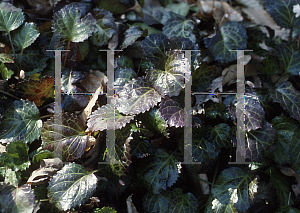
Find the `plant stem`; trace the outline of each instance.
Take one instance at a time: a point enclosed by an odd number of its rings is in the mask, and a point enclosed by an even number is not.
[[[50,117],[54,115],[43,115],[45,116],[41,116],[40,119]]]
[[[21,50],[20,59],[21,57],[20,64],[20,69],[21,71],[21,67],[22,59],[23,51],[24,49]]]
[[[293,28],[292,26],[290,31],[289,38],[289,46],[292,42],[293,36]]]
[[[0,90],[0,92],[12,97],[18,100],[19,100],[21,99],[9,93],[2,90]]]
[[[16,60],[16,56],[14,48],[11,37],[10,32],[8,32],[8,33],[10,44],[12,48],[14,56],[15,62]],[[19,78],[19,74],[20,70],[17,64],[15,63],[16,66],[18,71],[17,70],[17,75]],[[18,80],[19,82],[19,79]]]
[[[68,54],[69,51],[67,51],[65,58],[63,67],[63,71],[64,71],[67,58]],[[68,44],[67,50],[69,50],[70,46],[70,42],[71,42],[69,39]]]

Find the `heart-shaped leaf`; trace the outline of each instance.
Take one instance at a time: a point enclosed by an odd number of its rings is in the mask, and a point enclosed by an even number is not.
[[[169,56],[169,57],[166,63],[165,64],[165,69],[164,71],[160,70],[151,70],[148,74],[147,78],[149,82],[153,82],[152,85],[161,95],[166,96],[166,95],[170,97],[174,96],[178,96],[180,92],[185,86],[185,82],[189,80],[190,78],[190,66],[188,61],[187,58],[184,58],[184,54],[176,52]]]
[[[192,32],[194,28],[194,22],[191,20],[187,20],[177,17],[176,18],[168,20],[167,22],[163,28],[163,34],[170,38],[175,36],[180,37],[189,38],[192,42],[196,43],[196,37]]]
[[[92,13],[93,15],[97,21],[96,25],[96,29],[93,33],[93,35],[91,38],[92,41],[95,45],[100,46],[107,45],[110,38],[112,38],[113,35],[117,33],[117,28],[115,23],[114,20],[113,14],[107,10],[103,9],[99,9],[97,8],[92,11]]]
[[[238,22],[230,21],[222,25],[220,29],[215,32],[215,34],[204,39],[205,46],[208,48],[214,59],[214,60],[218,61],[222,63],[232,62],[232,61],[236,60],[237,56],[235,51],[229,51],[231,50],[244,49],[246,48],[247,40],[247,36],[245,28],[239,23]]]
[[[229,148],[231,144],[230,142],[229,134],[230,128],[228,124],[223,123],[219,123],[212,128],[208,128],[208,140],[220,148],[223,147]]]
[[[157,103],[161,101],[161,95],[152,87],[150,85],[145,79],[144,77],[140,77],[136,79],[134,79],[125,84],[123,88],[124,89],[119,92],[119,97],[116,104],[118,111],[127,115],[132,115],[142,113],[149,110],[150,108],[154,107]]]
[[[2,206],[2,210],[0,210],[4,213],[18,213],[22,212],[27,213],[32,213],[34,206],[35,196],[33,191],[30,186],[30,185],[25,184],[21,186],[17,188],[16,188],[12,186],[7,186],[3,189],[0,189],[0,206]]]
[[[120,47],[120,49],[124,49],[132,44],[139,38],[143,35],[144,32],[142,28],[137,26],[132,26],[124,32],[124,36],[125,36],[124,40]]]
[[[245,96],[245,100],[243,96],[239,97],[236,104],[234,105],[240,106],[236,109],[232,104],[229,111],[232,117],[233,116],[236,120],[236,110],[239,110],[241,115],[242,115],[239,119],[242,121],[240,122],[245,124],[245,127],[241,127],[242,129],[247,131],[254,130],[259,129],[257,128],[262,128],[262,123],[265,116],[265,112],[259,101],[258,97],[256,94],[246,93]],[[245,106],[244,103],[244,99],[245,101]]]
[[[54,124],[54,116],[50,119],[43,123],[43,125],[41,133],[41,137],[44,144],[44,149],[57,152],[62,152],[64,159],[69,160],[73,160],[81,157],[85,150],[87,141],[89,136],[86,136],[84,131],[85,127],[83,123],[81,123],[75,114],[64,113],[62,117],[62,124]],[[60,128],[61,134],[55,131],[56,127]],[[61,139],[55,140],[58,135]]]
[[[58,209],[65,211],[74,207],[80,206],[86,202],[93,194],[96,189],[97,185],[97,177],[93,173],[89,173],[85,168],[78,164],[71,163],[66,165],[59,171],[53,177],[49,183],[48,190],[48,195],[50,203],[54,203]]]
[[[89,130],[94,132],[97,131],[102,131],[106,129],[109,130],[115,130],[120,129],[126,125],[126,123],[128,123],[135,117],[133,116],[125,116],[121,115],[118,111],[114,109],[114,105],[112,104],[106,104],[99,108],[91,114],[87,124]]]
[[[281,45],[277,45],[276,50],[277,48],[277,55],[281,61],[283,61],[285,72],[290,75],[299,75],[300,65],[300,54],[298,51],[294,50],[292,46],[288,46],[284,44],[279,44]]]
[[[273,151],[273,149],[276,137],[276,131],[272,126],[271,124],[264,120],[262,129],[253,130],[249,132],[247,132],[247,140],[245,144],[245,157],[250,159],[252,161],[261,162],[261,161],[265,156]]]
[[[42,121],[39,117],[40,116],[39,111],[35,104],[27,100],[16,100],[5,112],[1,120],[0,129],[1,129],[0,134],[0,143],[9,143],[18,140],[23,141],[26,143],[32,143],[35,139],[39,139],[41,133]]]
[[[299,0],[288,0],[280,1],[266,0],[266,9],[267,11],[277,24],[281,27],[286,28],[290,28],[294,26],[295,25],[300,25],[300,17],[296,18],[294,13],[293,10],[293,6],[299,4],[300,2]]]
[[[69,40],[67,41],[78,42],[82,42],[88,38],[94,31],[95,25],[96,25],[96,21],[95,19],[90,13],[87,15],[82,19],[80,19],[81,14],[79,10],[78,11],[74,5],[66,5],[66,6],[61,9],[61,10],[54,14],[52,24],[53,22],[53,31],[61,38]]]
[[[293,86],[291,82],[287,81],[283,81],[278,84],[276,89],[271,89],[271,95],[273,99],[275,102],[279,102],[282,107],[289,113],[291,117],[297,120],[300,120],[300,92],[296,90]]]
[[[52,77],[45,77],[40,80],[41,81],[35,80],[27,80],[18,84],[18,90],[23,94],[23,98],[27,99],[33,102],[39,107],[42,105],[47,98],[54,98],[54,78]]]
[[[26,23],[19,29],[17,31],[14,35],[13,40],[13,44],[22,50],[26,48],[32,44],[38,37],[40,34],[36,28],[35,24],[31,22],[32,23]]]
[[[161,149],[158,149],[155,154],[156,160],[152,163],[151,163],[149,167],[151,168],[144,176],[145,180],[149,183],[149,185],[153,187],[153,193],[155,194],[159,194],[160,189],[166,190],[168,186],[169,189],[175,182],[176,182],[178,177],[179,177],[177,167],[175,163],[175,159],[176,160],[174,156],[169,154]]]
[[[24,21],[24,15],[21,9],[19,8],[14,7],[12,4],[4,2],[3,1],[0,5],[0,31],[4,31],[8,33],[13,30],[17,29]]]

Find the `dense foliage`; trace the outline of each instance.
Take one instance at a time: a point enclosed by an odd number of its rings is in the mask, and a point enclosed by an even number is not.
[[[0,8],[0,213],[64,212],[91,212],[95,213],[136,212],[233,213],[300,212],[300,51],[300,0],[233,0],[229,1],[201,0],[76,0],[27,0],[13,1],[1,0]],[[55,121],[55,71],[57,64],[55,52],[45,50],[61,50],[61,124]],[[237,88],[237,53],[237,49],[246,50],[244,60],[246,90],[244,97],[236,98]],[[192,114],[192,161],[199,164],[183,164],[184,158],[186,112]],[[245,143],[245,164],[228,164],[236,161],[236,151],[240,141],[236,138],[238,120],[244,121]],[[107,97],[109,78],[108,54],[106,50],[114,50],[114,96]],[[187,112],[185,106],[185,86],[192,79],[192,112]],[[106,133],[114,131],[115,144],[113,148],[107,145]],[[192,50],[190,62],[183,50]],[[105,163],[107,159],[113,159],[111,163]]]

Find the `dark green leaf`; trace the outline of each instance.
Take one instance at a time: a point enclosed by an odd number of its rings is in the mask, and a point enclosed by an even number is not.
[[[171,197],[169,193],[165,192],[161,192],[160,194],[154,194],[150,193],[146,194],[143,198],[143,206],[146,212],[163,213],[167,213],[168,211],[171,200]]]
[[[31,189],[30,185],[25,184],[20,187],[16,188],[12,186],[8,186],[3,189],[0,189],[0,206],[2,206],[2,209],[1,209],[3,213],[32,213],[33,209],[34,209],[35,197],[34,191]]]
[[[188,12],[189,12],[190,6],[189,4],[185,2],[180,2],[182,3],[175,4],[171,4],[167,5],[167,8],[174,12],[175,13],[176,13],[183,16],[187,16]]]
[[[32,142],[40,137],[42,124],[42,120],[39,119],[39,111],[35,104],[27,100],[19,100],[21,101],[15,100],[13,105],[8,108],[4,114],[1,121],[0,128],[1,129],[0,136],[0,143],[9,143],[18,140],[31,143]]]
[[[87,124],[89,130],[94,132],[97,131],[102,131],[106,129],[109,130],[114,130],[122,128],[134,118],[134,116],[125,116],[121,115],[118,111],[114,109],[114,105],[112,104],[106,104],[99,108],[91,114]]]
[[[196,211],[198,207],[197,200],[195,196],[192,193],[188,192],[184,194],[183,193],[181,188],[175,188],[171,193],[171,197],[172,199],[170,203],[169,211],[172,212],[192,213],[196,212]]]
[[[224,123],[219,123],[212,128],[208,128],[208,140],[214,144],[219,148],[224,147],[229,148],[231,144],[230,143],[229,133],[230,129],[229,125]]]
[[[175,19],[168,20],[168,21],[163,28],[163,34],[170,38],[175,36],[180,37],[188,38],[193,42],[195,43],[196,42],[196,38],[194,34],[192,32],[194,28],[194,24],[192,20],[187,20],[179,18],[173,18]]]
[[[21,9],[19,8],[14,7],[12,4],[3,2],[0,5],[0,31],[4,31],[8,33],[13,30],[17,29],[24,21],[24,15]]]
[[[153,153],[153,149],[152,145],[146,137],[140,136],[136,133],[133,133],[132,135],[133,139],[130,142],[130,151],[131,155],[135,156],[139,158],[142,158],[148,156],[148,155]]]
[[[293,75],[299,75],[300,65],[300,53],[296,50],[293,49],[293,47],[282,44],[276,47],[277,51],[277,55],[281,61],[283,61],[284,66],[286,74]]]
[[[22,50],[26,48],[32,44],[38,37],[40,34],[37,29],[34,23],[32,22],[30,23],[26,23],[19,29],[17,31],[14,35],[13,40],[13,44]]]
[[[137,76],[136,72],[132,69],[128,67],[129,68],[118,68],[115,70],[115,74],[114,81],[115,93],[117,94],[122,90],[124,85],[130,80],[137,77]]]
[[[44,149],[57,152],[62,152],[64,159],[69,160],[73,160],[81,157],[85,150],[87,141],[89,140],[89,136],[85,135],[85,127],[77,117],[76,115],[72,114],[64,113],[62,116],[62,124],[54,124],[54,116],[50,119],[43,123],[43,125],[41,133],[41,137],[44,144]],[[57,130],[58,129],[61,131],[61,135]],[[56,138],[61,138],[57,140]]]
[[[279,102],[282,108],[286,110],[292,118],[297,119],[295,120],[300,120],[300,92],[296,90],[293,86],[291,82],[287,81],[281,81],[277,86],[275,90],[273,89],[272,88],[270,92],[274,102]]]
[[[165,69],[164,71],[160,70],[150,70],[148,74],[147,78],[149,82],[153,82],[152,85],[162,96],[166,96],[166,95],[170,97],[174,96],[178,96],[180,92],[185,86],[185,82],[190,80],[190,68],[189,64],[187,60],[182,53],[176,52],[174,54],[170,55],[168,59],[165,64]]]
[[[93,10],[92,13],[96,20],[97,20],[96,29],[91,38],[91,39],[94,44],[95,45],[100,46],[107,45],[109,40],[113,35],[117,33],[116,23],[115,25],[113,14],[108,11],[104,9],[99,9],[97,8]]]
[[[96,20],[95,19],[90,13],[87,15],[82,19],[80,19],[81,14],[80,11],[78,11],[74,5],[66,5],[66,6],[61,9],[61,10],[54,14],[52,24],[53,22],[53,31],[58,34],[60,38],[67,39],[68,41],[77,42],[82,42],[87,39],[94,32],[94,28],[96,24]]]
[[[294,208],[289,205],[283,205],[285,206],[280,206],[280,208],[275,212],[278,213],[300,213],[300,210],[296,208]]]
[[[243,26],[239,23],[237,22],[231,21],[222,25],[220,29],[215,32],[215,34],[204,39],[205,46],[207,47],[214,58],[214,60],[218,61],[222,63],[232,62],[232,61],[236,60],[237,56],[236,55],[236,51],[229,51],[231,50],[244,49],[246,48],[247,40],[247,36],[246,31]]]
[[[299,128],[298,128],[293,137],[293,141],[292,139],[290,147],[291,162],[291,166],[297,174],[300,174],[300,155],[299,157],[300,149],[300,133]]]
[[[147,119],[145,119],[145,120],[147,127],[151,129],[150,130],[154,129],[153,130],[162,134],[165,136],[167,136],[168,135],[167,130],[168,125],[167,124],[165,120],[163,119],[159,110],[153,109],[153,111],[152,109],[148,115]],[[148,123],[151,125],[147,125]]]
[[[143,8],[143,16],[144,16],[143,20],[145,24],[150,25],[157,24],[161,24],[161,20],[163,16],[166,12],[170,11],[170,10],[164,7],[152,7],[151,6]]]
[[[245,157],[250,159],[252,161],[257,161],[261,162],[263,158],[267,156],[267,154],[271,153],[275,144],[276,135],[276,131],[272,126],[271,124],[264,120],[263,122],[263,126],[262,128],[257,130],[253,130],[249,132],[247,132],[247,140],[245,144]]]
[[[124,36],[125,36],[124,40],[120,47],[120,49],[124,49],[134,43],[137,39],[141,37],[143,33],[143,29],[137,26],[133,26],[131,27],[124,32]]]
[[[280,1],[266,0],[266,9],[267,11],[277,24],[281,27],[286,28],[290,28],[294,26],[295,25],[300,25],[300,19],[299,17],[297,18],[296,19],[295,14],[293,11],[293,6],[300,3],[300,1],[298,0],[288,0]]]
[[[161,149],[158,149],[155,154],[155,161],[151,163],[149,167],[152,168],[144,175],[144,179],[149,183],[149,185],[153,187],[153,193],[155,194],[159,194],[161,189],[166,190],[166,189],[171,187],[177,180],[179,176],[178,174],[178,170],[176,164],[175,165],[176,160],[174,156],[169,154]]]
[[[93,173],[89,173],[82,165],[71,163],[66,165],[50,180],[48,188],[48,195],[50,203],[54,203],[58,209],[65,211],[77,206],[80,206],[86,202],[93,194],[97,186],[97,177]]]
[[[150,108],[154,107],[157,103],[161,101],[161,95],[153,88],[147,82],[144,77],[140,77],[138,78],[130,81],[124,85],[123,90],[120,91],[119,94],[120,97],[117,100],[116,106],[119,112],[123,113],[127,115],[132,115],[142,113],[149,110]]]
[[[212,205],[215,213],[223,213],[242,212],[246,212],[250,208],[251,202],[248,187],[248,185],[251,181],[251,175],[244,172],[241,168],[235,167],[231,167],[222,171],[217,180],[212,190],[212,195],[214,199],[212,202]]]

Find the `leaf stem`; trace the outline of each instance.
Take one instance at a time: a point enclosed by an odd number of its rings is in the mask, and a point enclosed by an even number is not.
[[[41,116],[40,119],[50,117],[54,115],[43,115],[45,116]]]
[[[0,90],[0,92],[12,97],[18,100],[19,100],[21,99],[9,93],[2,90]]]
[[[291,27],[289,37],[289,46],[292,42],[293,36],[293,27]]]
[[[16,63],[16,56],[14,48],[11,37],[10,32],[8,32],[9,39],[11,47],[13,51],[15,61]],[[19,76],[20,69],[19,68],[17,64],[15,63],[16,66],[18,71],[17,72],[17,76]]]
[[[18,70],[21,70],[21,66],[22,60],[23,51],[24,49],[21,50],[20,59],[21,57],[20,64],[20,69]]]
[[[67,51],[65,58],[63,67],[63,71],[64,71],[67,59],[68,53],[70,51]],[[69,50],[71,41],[70,39],[68,42],[67,50]]]

